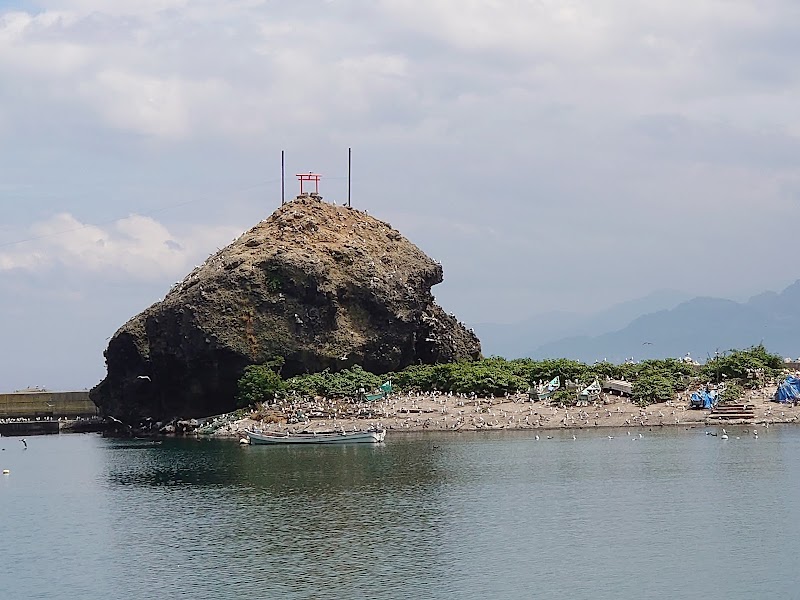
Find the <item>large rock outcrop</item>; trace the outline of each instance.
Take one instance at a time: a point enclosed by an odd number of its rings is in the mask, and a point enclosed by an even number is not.
[[[246,366],[284,356],[283,376],[358,365],[377,373],[401,369],[411,364],[443,362],[478,358],[481,346],[473,333],[435,304],[430,289],[443,280],[443,269],[388,224],[357,210],[324,202],[318,197],[305,195],[291,201],[195,269],[163,299],[129,321],[114,334],[105,352],[107,376],[89,395],[105,414],[130,421],[150,416],[157,419],[217,414],[234,409],[237,382]]]

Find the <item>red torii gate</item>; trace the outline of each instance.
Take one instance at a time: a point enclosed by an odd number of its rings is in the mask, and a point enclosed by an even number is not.
[[[300,174],[296,174],[296,176],[300,182],[300,194],[302,195],[304,192],[303,186],[304,182],[309,182],[313,181],[315,184],[315,194],[319,195],[319,182],[321,178],[321,174],[309,172],[309,173]]]

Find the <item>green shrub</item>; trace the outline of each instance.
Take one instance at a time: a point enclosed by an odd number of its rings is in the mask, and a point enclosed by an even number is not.
[[[654,403],[666,402],[674,397],[674,382],[668,375],[652,372],[644,374],[634,381],[632,391],[632,402],[641,406],[645,406]]]
[[[296,392],[302,395],[313,396],[317,395],[334,398],[357,397],[362,388],[367,394],[373,391],[386,381],[387,376],[380,376],[367,372],[360,365],[355,365],[350,368],[336,372],[332,372],[328,369],[318,373],[296,376],[287,380],[286,385],[287,390]]]
[[[767,381],[773,381],[779,376],[783,366],[783,361],[780,356],[767,352],[764,346],[760,344],[745,350],[734,350],[728,351],[708,361],[702,368],[702,375],[706,381],[723,382],[721,381],[739,379],[746,387],[755,388]]]
[[[237,407],[251,406],[259,402],[268,402],[274,400],[278,394],[285,389],[284,383],[276,370],[270,365],[252,365],[245,368],[244,373],[238,382]]]
[[[569,359],[559,358],[561,359],[547,359],[539,361],[531,361],[528,376],[528,380],[531,385],[537,385],[539,381],[546,382],[551,380],[556,377],[559,377],[562,384],[569,380],[586,380],[589,367],[583,363]]]
[[[391,376],[396,388],[408,391],[435,391],[471,394],[482,396],[501,396],[507,393],[514,393],[527,390],[529,386],[527,377],[528,367],[523,361],[507,361],[501,358],[494,357],[477,361],[432,365],[420,365],[412,366]]]
[[[635,365],[636,369],[631,375],[631,380],[635,381],[639,379],[651,376],[659,376],[667,378],[671,383],[672,391],[682,391],[688,389],[697,378],[697,371],[695,366],[678,359],[655,359],[653,360],[647,360]]]
[[[741,399],[744,394],[744,389],[736,383],[727,383],[723,392],[720,397],[720,402],[725,403],[735,403]]]
[[[679,359],[662,359],[616,365],[604,361],[590,365],[564,358],[539,360],[527,359],[507,360],[501,357],[492,357],[470,362],[410,366],[399,372],[382,375],[371,374],[358,365],[336,372],[326,371],[294,377],[283,383],[279,375],[283,360],[279,358],[265,365],[248,367],[239,383],[238,404],[242,406],[273,399],[285,390],[308,396],[324,396],[332,398],[357,397],[362,388],[369,394],[390,378],[395,390],[410,392],[429,392],[434,391],[493,396],[522,392],[559,376],[562,386],[569,380],[578,382],[579,388],[597,379],[600,383],[607,378],[622,379],[633,382],[633,401],[642,405],[670,400],[677,391],[685,390],[699,381],[726,381],[749,387],[777,378],[783,365],[780,356],[769,354],[761,345],[745,350],[735,350],[714,359],[700,369]],[[575,391],[560,390],[551,397],[552,402],[575,404]]]
[[[562,404],[566,406],[574,406],[577,402],[577,392],[574,390],[560,389],[553,392],[548,401],[553,404]]]

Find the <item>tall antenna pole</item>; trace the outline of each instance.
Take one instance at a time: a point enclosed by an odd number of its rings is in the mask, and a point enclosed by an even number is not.
[[[348,173],[347,196],[347,206],[350,207],[351,205],[351,165],[352,149],[348,147]]]
[[[284,152],[282,149],[281,154],[281,205],[283,206],[285,203],[285,167],[284,156]]]

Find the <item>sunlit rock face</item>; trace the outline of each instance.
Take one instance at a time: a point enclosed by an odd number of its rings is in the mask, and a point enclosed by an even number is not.
[[[235,407],[236,384],[246,366],[284,357],[283,376],[358,365],[377,373],[399,370],[409,365],[474,359],[480,357],[480,341],[455,318],[435,304],[430,288],[443,280],[443,268],[388,224],[355,209],[324,202],[318,196],[304,195],[285,205],[196,268],[162,300],[131,319],[113,335],[105,352],[108,376],[91,391],[91,397],[104,413],[129,421],[140,419],[203,416],[227,412]]]

